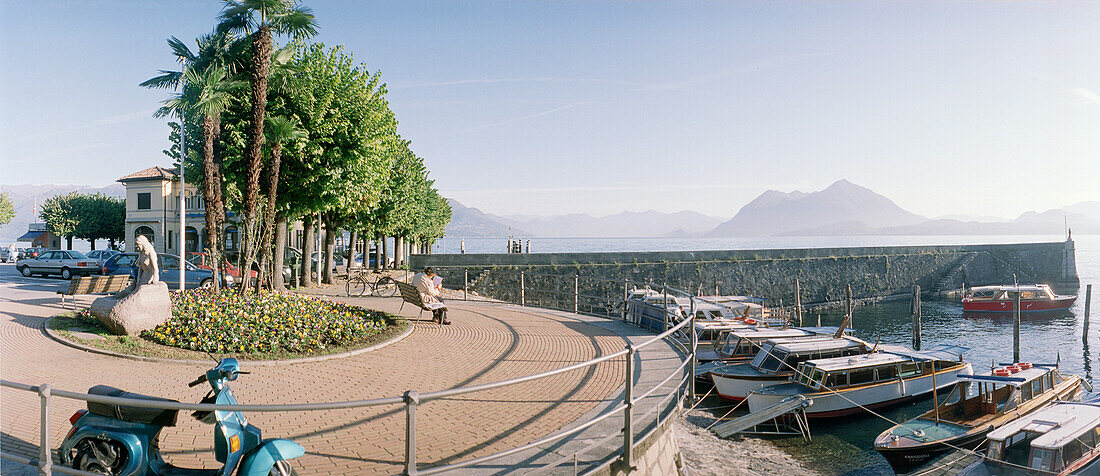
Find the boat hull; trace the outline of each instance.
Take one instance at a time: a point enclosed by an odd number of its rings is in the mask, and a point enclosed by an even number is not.
[[[750,412],[759,411],[795,394],[801,394],[814,401],[806,410],[806,416],[812,418],[832,418],[846,416],[865,412],[864,407],[872,409],[894,405],[932,393],[932,380],[931,373],[920,377],[873,384],[860,387],[844,388],[835,393],[826,391],[789,391],[783,388],[790,385],[806,390],[810,389],[789,383],[751,392],[747,398]],[[972,366],[968,363],[936,372],[936,387],[941,390],[955,384],[959,373],[972,374]]]
[[[1051,300],[1021,300],[1021,313],[1042,312],[1060,311],[1069,309],[1075,302],[1077,296],[1073,296]],[[998,313],[1006,313],[1015,311],[1015,305],[1014,301],[1006,301],[1002,300],[990,301],[980,301],[963,300],[963,312]]]
[[[887,460],[896,473],[906,473],[926,463],[933,458],[942,454],[960,447],[970,449],[974,449],[983,442],[985,437],[993,428],[991,425],[981,429],[974,429],[950,439],[939,440],[918,446],[901,447],[897,448],[881,447],[874,448]]]
[[[710,376],[716,392],[720,398],[736,401],[742,401],[753,391],[762,388],[780,384],[785,382],[789,379],[790,373],[779,374],[741,375],[731,375],[718,372],[711,372]]]

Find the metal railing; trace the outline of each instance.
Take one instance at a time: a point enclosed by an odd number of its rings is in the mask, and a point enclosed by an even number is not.
[[[40,397],[40,439],[38,461],[1,451],[0,457],[24,464],[37,465],[41,474],[60,473],[82,475],[95,474],[53,465],[49,436],[50,421],[49,417],[50,399],[56,397],[106,404],[146,408],[198,411],[287,412],[347,409],[403,404],[406,417],[404,475],[436,474],[484,463],[528,450],[575,435],[622,412],[623,428],[573,454],[574,474],[578,473],[577,454],[586,452],[618,436],[623,438],[620,456],[610,455],[596,460],[590,472],[619,460],[627,470],[634,468],[633,453],[636,443],[660,428],[661,409],[669,409],[674,400],[678,408],[687,397],[695,398],[694,380],[695,354],[698,344],[694,323],[694,296],[667,286],[633,281],[571,275],[536,275],[537,277],[554,279],[569,278],[573,293],[527,287],[526,272],[519,271],[518,305],[528,306],[528,294],[567,296],[572,305],[569,309],[546,305],[539,306],[600,317],[629,319],[626,300],[632,284],[660,290],[665,296],[689,297],[692,310],[687,316],[674,315],[668,306],[664,306],[665,324],[663,332],[637,345],[629,344],[622,350],[583,362],[531,375],[496,382],[424,393],[410,390],[399,396],[362,400],[337,402],[269,405],[234,404],[197,404],[102,396],[55,389],[49,384],[32,385],[0,379],[0,386],[37,393]],[[596,365],[624,356],[626,372],[623,379],[624,397],[622,402],[573,428],[550,435],[528,444],[465,461],[426,468],[418,467],[416,417],[418,406],[433,400],[520,384]],[[656,385],[638,395],[634,374],[638,351],[671,336],[682,362]],[[581,278],[605,283],[623,284],[623,294],[583,295],[579,293]],[[668,384],[679,374],[684,375],[649,412],[636,416],[636,405]],[[657,421],[645,435],[635,435],[634,424],[654,413]],[[568,462],[566,457],[540,467],[539,471],[550,470]],[[469,299],[469,273],[464,270],[463,299]],[[675,339],[676,335],[686,337],[689,341],[683,344]],[[622,307],[621,314],[611,315],[619,303]],[[547,304],[543,298],[536,298],[535,304]],[[494,302],[509,301],[497,298]]]

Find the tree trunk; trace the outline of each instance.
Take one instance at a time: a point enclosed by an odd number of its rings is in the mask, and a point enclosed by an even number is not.
[[[314,246],[316,226],[310,215],[306,215],[303,219],[303,232],[304,242],[302,248],[302,259],[300,273],[300,281],[302,287],[312,287],[312,274],[313,270],[312,261],[312,255],[314,252]]]
[[[273,290],[277,292],[282,292],[286,291],[283,273],[286,243],[287,223],[285,217],[279,216],[276,223],[272,264],[272,268],[271,285]]]
[[[269,29],[266,25],[260,27],[251,37],[251,113],[246,152],[246,176],[243,203],[244,219],[242,229],[241,251],[242,263],[242,277],[247,276],[256,257],[259,246],[258,240],[260,236],[257,229],[257,214],[260,176],[263,168],[262,148],[264,141],[264,124],[272,43]],[[247,286],[241,286],[241,295],[247,293]]]
[[[359,237],[358,236],[357,230],[353,229],[350,232],[350,237],[349,242],[350,244],[348,248],[348,257],[346,263],[346,271],[348,274],[350,276],[356,254],[356,243]],[[364,252],[364,259],[366,255]]]
[[[394,256],[394,269],[401,269],[404,263],[404,241],[403,237],[399,235],[395,235],[394,240],[394,248],[393,252]]]
[[[95,239],[89,239],[90,246],[90,250],[92,251],[96,250]]]
[[[66,236],[67,250],[72,250],[73,248],[73,239],[74,237],[70,235],[71,236]]]
[[[220,276],[223,274],[221,242],[223,236],[224,212],[221,190],[220,169],[220,163],[215,162],[214,145],[219,127],[217,118],[211,117],[205,117],[202,124],[203,146],[203,190],[206,237],[205,250],[208,254],[213,272],[214,291],[220,290],[221,282]]]
[[[382,269],[382,255],[381,257],[382,247],[380,241],[382,241],[380,237],[376,235],[373,241],[372,241],[374,248],[375,263],[374,266],[375,270],[380,272]]]
[[[382,270],[386,270],[389,269],[389,258],[388,241],[386,236],[382,234],[381,239],[381,256],[380,265]]]
[[[275,274],[280,274],[279,268],[269,269],[272,259],[272,241],[276,226],[276,215],[275,211],[281,160],[281,144],[276,142],[271,145],[270,152],[271,158],[267,168],[267,175],[268,181],[266,189],[267,195],[267,203],[265,209],[263,235],[260,241],[261,250],[260,269],[260,282],[270,282],[269,279]]]
[[[324,261],[322,273],[322,282],[325,284],[333,284],[333,279],[332,273],[334,265],[335,239],[338,233],[338,229],[334,225],[328,216],[325,220],[324,251]]]

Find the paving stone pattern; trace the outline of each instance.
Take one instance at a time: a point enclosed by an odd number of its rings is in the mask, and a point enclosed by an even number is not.
[[[408,389],[424,392],[491,382],[537,373],[618,351],[626,344],[623,337],[597,324],[601,319],[502,304],[449,302],[451,327],[420,321],[408,338],[373,352],[319,362],[242,367],[253,372],[232,384],[241,403],[263,404],[306,403],[355,400],[400,395]],[[617,359],[538,381],[423,403],[417,411],[417,454],[422,467],[475,458],[534,441],[569,424],[619,392],[625,368],[623,360]],[[207,389],[185,385],[210,366],[194,364],[144,362],[89,353],[50,340],[42,331],[46,317],[65,311],[51,291],[32,294],[35,284],[3,283],[0,287],[0,374],[6,379],[30,384],[51,383],[55,388],[83,392],[95,384],[106,384],[136,392],[192,402],[199,401]],[[265,437],[290,438],[306,447],[307,454],[296,461],[300,474],[391,474],[403,471],[405,431],[404,407],[398,405],[318,412],[248,413],[249,421],[263,430]],[[36,394],[4,388],[0,393],[0,422],[3,450],[32,458],[37,456],[39,400]],[[214,467],[212,426],[199,423],[181,411],[178,426],[162,432],[161,448],[170,463],[190,467]],[[51,445],[56,449],[70,427],[67,419],[85,402],[53,397],[50,412]],[[345,298],[341,301],[397,313],[399,298]],[[417,310],[406,305],[401,315],[415,317]],[[77,306],[87,307],[92,297],[82,296]]]

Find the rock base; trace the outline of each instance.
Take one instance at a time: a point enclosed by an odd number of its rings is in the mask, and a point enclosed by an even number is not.
[[[139,334],[143,331],[151,329],[167,321],[171,316],[171,303],[167,285],[164,281],[139,286],[133,292],[120,298],[109,296],[96,299],[89,308],[91,312],[108,330],[117,335],[127,335],[134,336]]]

